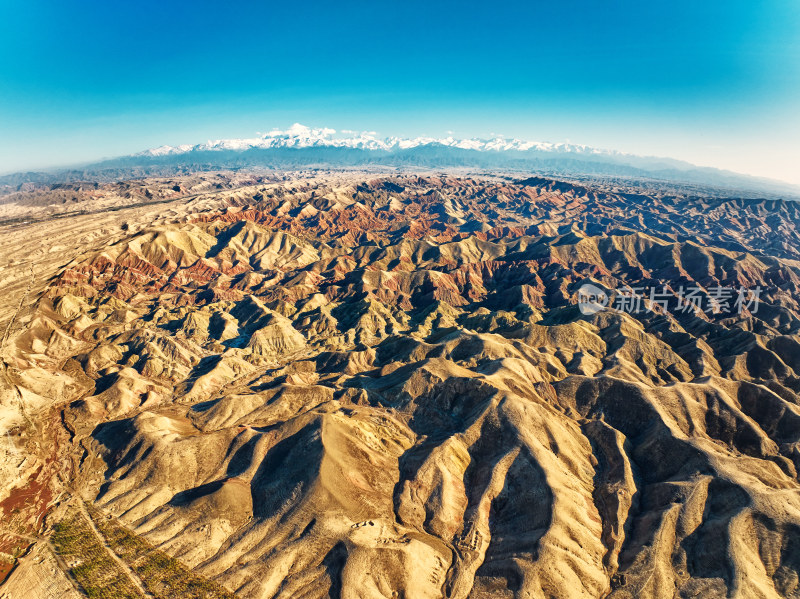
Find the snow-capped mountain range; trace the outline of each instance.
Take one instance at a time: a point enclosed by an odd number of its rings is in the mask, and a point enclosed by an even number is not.
[[[435,145],[466,150],[485,151],[513,151],[526,152],[531,151],[588,155],[626,156],[627,154],[610,150],[602,150],[583,145],[529,141],[498,136],[491,139],[457,139],[451,136],[443,138],[429,137],[420,137],[410,138],[392,137],[380,138],[372,131],[358,132],[346,130],[339,132],[330,128],[314,128],[297,123],[285,130],[276,129],[253,138],[216,140],[194,145],[162,146],[139,153],[138,156],[164,156],[206,151],[244,151],[254,149],[295,148],[318,148],[322,147],[388,151],[397,150],[406,150],[422,146]]]
[[[0,177],[0,187],[16,187],[27,182],[44,183],[77,180],[114,180],[154,175],[163,176],[180,173],[236,169],[300,170],[309,168],[346,169],[352,168],[427,169],[444,170],[456,168],[484,172],[503,172],[520,176],[539,176],[585,180],[615,181],[624,184],[648,181],[656,185],[667,183],[679,190],[695,190],[705,194],[709,187],[726,190],[721,193],[800,198],[800,188],[782,182],[756,178],[718,169],[699,167],[684,161],[669,158],[649,157],[575,144],[540,142],[497,136],[490,139],[458,139],[454,137],[381,137],[370,131],[336,130],[324,127],[314,128],[297,123],[284,130],[276,129],[252,138],[215,140],[193,145],[165,145],[135,154],[113,158],[67,170],[41,173],[18,173]]]

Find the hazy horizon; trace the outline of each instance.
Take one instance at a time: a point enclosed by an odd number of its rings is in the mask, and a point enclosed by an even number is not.
[[[137,149],[126,153],[103,156],[65,163],[61,163],[0,171],[0,175],[5,175],[28,171],[53,171],[66,170],[100,162],[106,160],[134,154],[162,146],[195,145],[200,145],[208,141],[218,141],[224,139],[249,139],[263,136],[265,131],[274,131],[279,130],[283,132],[290,127],[280,127],[268,128],[238,137],[207,138],[202,140],[198,139],[190,141],[176,141],[172,143],[165,143]],[[536,139],[492,132],[486,135],[462,135],[458,136],[451,130],[444,131],[439,134],[424,134],[416,136],[405,136],[397,135],[391,132],[383,133],[367,129],[337,129],[333,131],[338,136],[344,133],[369,133],[378,138],[383,139],[393,137],[427,137],[441,139],[448,137],[453,137],[457,139],[491,139],[499,137],[549,143],[566,143],[576,145],[584,145],[601,150],[626,152],[618,148],[597,146],[589,144],[583,144],[579,141],[566,139],[562,140]],[[783,179],[739,171],[733,169],[707,164],[691,163],[701,168],[710,167],[737,173],[800,186],[800,181],[795,182]],[[654,154],[627,152],[642,157],[663,158],[689,161],[679,157]],[[324,129],[325,125],[311,124],[310,129]],[[293,123],[297,125],[302,123]]]

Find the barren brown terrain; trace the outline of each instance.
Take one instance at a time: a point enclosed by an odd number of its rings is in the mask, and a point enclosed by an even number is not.
[[[800,205],[791,201],[714,198],[531,178],[322,171],[280,174],[215,173],[91,186],[21,190],[0,199],[0,321],[2,372],[0,379],[0,567],[7,562],[0,597],[92,596],[91,585],[112,581],[121,596],[283,598],[550,598],[800,597]],[[587,282],[609,292],[610,307],[587,315],[578,308],[578,290]],[[638,311],[614,308],[624,287],[661,291],[672,303],[664,310],[643,290]],[[736,294],[714,310],[714,289],[759,290],[758,302],[735,309]],[[684,288],[699,289],[700,309],[673,309]]]

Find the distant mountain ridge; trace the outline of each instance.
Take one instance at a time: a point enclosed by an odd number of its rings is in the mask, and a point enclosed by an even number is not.
[[[665,157],[641,156],[615,150],[597,148],[582,144],[542,142],[496,136],[487,139],[481,138],[458,139],[452,136],[440,137],[421,136],[408,138],[394,136],[381,138],[373,131],[358,132],[349,130],[338,132],[330,127],[314,128],[296,123],[285,130],[276,129],[254,138],[212,140],[194,145],[186,144],[175,146],[165,145],[135,154],[136,157],[156,157],[208,152],[223,152],[227,151],[244,152],[252,150],[330,148],[351,149],[402,154],[406,151],[440,148],[443,154],[448,148],[457,156],[460,150],[505,155],[509,160],[558,155],[569,156],[579,161],[600,162],[609,161],[650,170],[663,169],[696,170],[726,172],[719,169],[699,167],[689,162]]]
[[[721,189],[723,194],[763,197],[800,198],[800,187],[773,180],[749,176],[713,168],[699,167],[687,162],[669,158],[641,156],[577,144],[530,141],[499,136],[490,139],[443,137],[380,137],[374,132],[337,131],[326,127],[314,128],[296,123],[284,131],[276,129],[253,138],[210,140],[200,144],[166,145],[130,155],[97,162],[80,168],[42,173],[18,173],[0,177],[0,190],[12,191],[27,183],[48,184],[80,180],[104,181],[152,176],[169,176],[201,171],[256,168],[280,169],[377,167],[443,169],[458,168],[521,172],[547,176],[664,183],[701,187],[700,193],[706,193],[708,187]]]
[[[339,133],[333,128],[312,128],[296,122],[285,131],[276,129],[255,138],[216,140],[194,145],[162,146],[136,154],[138,156],[159,156],[201,151],[245,150],[254,149],[326,147],[352,148],[366,150],[403,150],[429,145],[437,145],[468,150],[485,151],[533,151],[628,156],[632,155],[610,150],[604,150],[576,144],[529,141],[514,138],[509,140],[503,136],[496,136],[490,139],[471,138],[467,139],[457,139],[451,136],[440,138],[423,136],[412,138],[393,137],[379,138],[375,132],[358,132],[346,130]]]

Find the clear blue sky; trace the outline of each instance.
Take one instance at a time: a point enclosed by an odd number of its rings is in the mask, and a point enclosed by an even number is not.
[[[800,3],[796,0],[660,0],[438,1],[222,2],[1,0],[0,5],[0,172],[65,164],[134,152],[163,144],[196,143],[211,139],[249,136],[298,121],[311,126],[378,131],[385,135],[453,134],[466,137],[499,134],[543,141],[570,141],[643,154],[667,156],[800,183]]]

